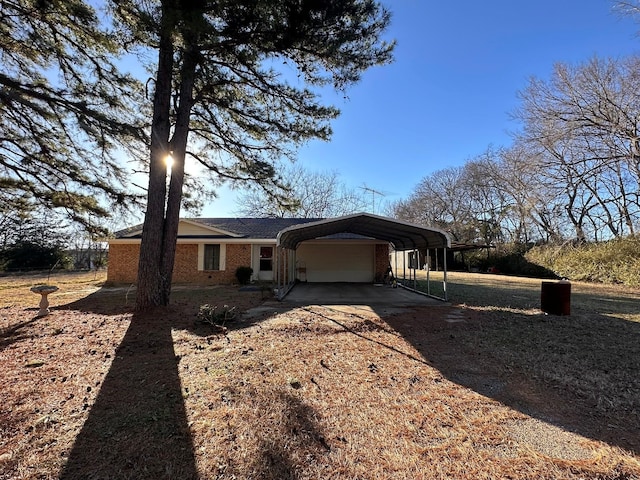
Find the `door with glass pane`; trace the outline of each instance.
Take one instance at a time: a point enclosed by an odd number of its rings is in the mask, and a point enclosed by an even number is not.
[[[258,254],[253,258],[257,258],[257,263],[254,267],[254,274],[256,271],[257,266],[257,276],[258,280],[273,280],[274,254],[274,246],[265,245],[257,246],[255,253]]]

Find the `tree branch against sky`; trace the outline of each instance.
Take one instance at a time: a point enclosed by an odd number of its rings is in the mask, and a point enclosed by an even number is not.
[[[279,181],[284,187],[275,195],[271,194],[263,189],[258,187],[250,188],[240,195],[236,202],[239,215],[251,217],[286,218],[324,218],[341,216],[365,211],[368,205],[362,191],[349,188],[341,182],[337,172],[316,172],[307,170],[298,164],[292,164],[281,169],[279,175]]]
[[[93,219],[107,216],[109,211],[135,199],[127,193],[126,173],[113,154],[122,145],[132,146],[144,138],[133,106],[136,101],[136,82],[130,77],[119,72],[115,65],[119,49],[112,36],[102,28],[96,13],[90,5],[80,0],[55,1],[15,0],[0,0],[0,201],[9,203],[18,198],[30,200],[24,205],[64,210],[69,218],[90,228],[96,227]]]
[[[595,234],[602,236],[601,229],[608,229],[608,235],[617,236],[635,233],[640,209],[638,193],[640,186],[640,158],[639,141],[640,97],[637,92],[640,88],[640,57],[604,60],[595,58],[578,65],[557,64],[549,81],[533,79],[520,94],[521,106],[515,114],[524,123],[520,137],[534,152],[539,177],[557,185],[556,190],[563,199],[578,239],[585,240],[585,220],[590,217],[596,229]]]
[[[636,0],[620,1],[614,0],[613,2],[615,11],[622,16],[640,17],[640,1]]]
[[[327,85],[342,91],[358,81],[364,70],[390,62],[393,44],[383,41],[382,35],[389,22],[390,14],[373,0],[280,1],[270,0],[222,1],[197,1],[163,0],[156,2],[112,0],[113,12],[125,39],[142,50],[155,49],[159,58],[154,76],[148,197],[139,264],[137,308],[168,304],[169,298],[186,159],[196,160],[219,180],[225,178],[258,184],[268,192],[278,188],[276,168],[281,160],[295,157],[296,148],[310,139],[328,139],[331,133],[329,122],[339,114],[337,108],[323,105],[318,89]],[[167,183],[165,159],[170,152],[173,158],[173,166]]]

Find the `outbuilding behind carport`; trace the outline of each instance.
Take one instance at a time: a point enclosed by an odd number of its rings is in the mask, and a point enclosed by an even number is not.
[[[381,240],[392,245],[396,251],[436,249],[445,249],[450,248],[451,242],[447,233],[438,229],[421,226],[398,220],[367,213],[361,213],[292,226],[280,231],[277,237],[277,249],[276,264],[278,297],[282,299],[294,285],[298,277],[298,270],[297,253],[302,245],[311,241],[327,240],[341,234],[357,235],[364,240]],[[444,300],[447,300],[446,279],[446,262],[444,267]]]

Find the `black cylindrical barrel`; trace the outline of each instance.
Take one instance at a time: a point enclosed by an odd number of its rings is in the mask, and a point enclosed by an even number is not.
[[[571,283],[567,281],[553,282],[543,281],[541,291],[541,310],[546,313],[554,315],[570,315],[571,305]]]

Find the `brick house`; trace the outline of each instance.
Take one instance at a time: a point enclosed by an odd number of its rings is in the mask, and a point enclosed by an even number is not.
[[[175,264],[172,281],[176,283],[221,284],[237,283],[235,272],[238,267],[247,266],[253,269],[253,281],[275,281],[279,264],[281,277],[288,277],[286,281],[296,280],[312,282],[371,282],[383,276],[389,264],[389,241],[347,231],[308,238],[296,245],[294,256],[283,254],[284,249],[277,246],[279,233],[307,225],[322,225],[332,220],[316,219],[258,218],[186,218],[180,220],[178,234]],[[118,232],[109,241],[109,260],[107,281],[114,283],[136,283],[142,226],[138,225]]]

